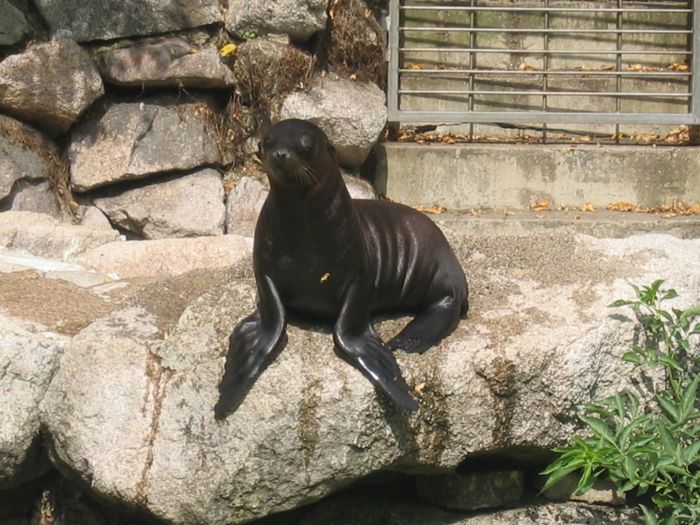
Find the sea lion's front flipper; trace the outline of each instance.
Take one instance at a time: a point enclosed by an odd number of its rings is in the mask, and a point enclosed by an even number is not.
[[[224,374],[219,387],[220,397],[214,409],[216,419],[221,419],[238,408],[259,376],[274,360],[286,345],[286,318],[284,309],[273,281],[266,274],[257,278],[258,290],[258,307],[255,313],[246,318],[237,325],[229,339],[229,350],[227,355]]]
[[[334,330],[334,340],[338,355],[357,369],[375,385],[383,391],[396,403],[404,409],[414,411],[418,409],[418,404],[410,394],[410,390],[402,375],[396,359],[389,348],[384,345],[369,323],[368,308],[366,304],[366,291],[358,284],[353,284],[349,288]]]

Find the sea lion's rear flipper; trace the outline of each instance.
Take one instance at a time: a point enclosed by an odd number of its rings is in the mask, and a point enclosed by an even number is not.
[[[403,330],[388,342],[387,346],[392,350],[400,348],[410,353],[423,353],[452,332],[458,324],[463,309],[464,299],[458,300],[451,296],[446,296],[427,307],[405,326]]]
[[[255,313],[246,318],[237,325],[229,339],[229,350],[227,355],[224,374],[219,387],[220,397],[214,409],[216,419],[221,419],[238,408],[259,376],[274,360],[286,345],[286,316],[275,285],[268,276],[264,275],[258,279],[258,308]]]
[[[363,294],[358,285],[349,287],[343,306],[334,330],[334,340],[337,352],[340,357],[357,369],[375,385],[387,394],[393,401],[406,410],[414,411],[418,409],[418,404],[411,394],[408,386],[402,375],[396,359],[389,348],[384,345],[374,331],[369,321],[367,313],[367,306],[362,305],[363,299]]]

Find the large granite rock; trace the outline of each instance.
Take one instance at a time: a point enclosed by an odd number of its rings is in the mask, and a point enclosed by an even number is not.
[[[124,0],[117,2],[106,0],[93,0],[86,2],[79,0],[36,0],[37,7],[53,32],[68,32],[76,41],[107,40],[129,36],[155,34],[200,26],[222,21],[222,16],[218,0],[181,0],[174,2],[167,0]]]
[[[94,204],[108,216],[112,223],[137,234],[146,239],[161,239],[171,237],[187,237],[223,234],[225,218],[224,189],[220,174],[215,170],[207,168],[196,172],[128,190],[114,196],[94,199]]]
[[[75,130],[68,151],[71,168],[71,182],[74,190],[83,191],[119,181],[146,177],[152,174],[170,171],[183,171],[206,165],[218,164],[221,160],[213,118],[213,110],[206,103],[160,103],[153,100],[136,103],[121,103],[113,105],[100,118],[85,123]]]
[[[57,147],[43,135],[29,126],[9,117],[0,115],[0,202],[10,195],[16,182],[20,180],[30,180],[47,179],[55,167],[55,160],[59,154]]]
[[[0,202],[0,212],[11,210],[14,211],[23,211],[46,214],[61,220],[63,216],[54,192],[50,188],[48,182],[44,181],[36,182],[31,182],[24,180],[20,180],[15,185],[11,194],[4,200]]]
[[[46,43],[42,43],[29,47],[26,51],[8,57],[0,63],[0,108],[24,120],[37,123],[48,131],[58,134],[68,129],[87,108],[91,104],[104,93],[102,80],[89,53],[72,40],[64,38],[58,38]]]
[[[223,236],[152,240],[128,242],[114,242],[97,247],[75,258],[75,262],[99,272],[122,278],[147,277],[168,275],[175,276],[200,269],[221,269],[230,267],[241,260],[249,260],[252,252],[252,239],[236,235]]]
[[[307,40],[315,33],[325,28],[327,17],[326,11],[328,6],[326,0],[287,0],[272,2],[261,0],[230,0],[225,23],[228,31],[240,38],[246,37],[246,33],[252,32],[257,35],[272,34],[287,34],[294,40],[303,41]]]
[[[121,86],[195,88],[230,88],[234,82],[233,73],[222,61],[216,48],[212,46],[201,49],[194,48],[184,40],[177,38],[170,38],[159,42],[106,50],[98,55],[98,66],[105,82]]]
[[[268,187],[257,179],[249,176],[244,176],[239,179],[236,185],[230,192],[227,198],[226,205],[226,232],[229,234],[236,234],[251,237],[253,237],[259,214],[266,199],[269,192]]]
[[[367,82],[354,82],[344,78],[329,75],[324,78],[317,78],[309,92],[294,92],[283,100],[279,114],[279,119],[296,118],[309,120],[323,129],[337,150],[340,163],[352,168],[362,164],[379,137],[386,124],[387,118],[387,111],[384,92],[374,84]]]
[[[15,7],[6,0],[0,0],[0,46],[12,45],[20,41],[28,33],[29,29],[27,22],[23,14]]]
[[[35,323],[21,322],[2,314],[7,307],[0,304],[0,396],[6,402],[0,403],[0,489],[22,484],[43,474],[48,468],[48,462],[42,457],[39,439],[40,422],[38,406],[57,368],[59,357],[68,339]],[[3,294],[2,303],[7,303],[8,297]],[[4,288],[0,274],[0,290]]]
[[[627,387],[641,393],[645,388],[633,366],[619,358],[635,341],[634,325],[622,321],[606,306],[615,299],[632,296],[628,282],[645,283],[664,276],[688,305],[700,296],[700,240],[680,240],[669,236],[644,235],[612,240],[553,234],[535,236],[466,238],[447,231],[471,280],[471,314],[447,340],[423,355],[397,354],[408,383],[414,388],[422,408],[415,414],[405,414],[380,395],[359,373],[334,356],[331,334],[290,326],[288,347],[260,378],[239,410],[223,421],[215,421],[212,409],[223,367],[227,338],[235,324],[254,309],[255,289],[248,260],[229,271],[187,274],[147,289],[76,335],[64,353],[60,367],[43,401],[41,418],[53,444],[52,455],[60,469],[87,482],[96,492],[175,524],[199,522],[214,525],[240,523],[312,502],[371,473],[387,469],[429,473],[454,469],[473,454],[496,450],[507,451],[515,458],[565,443],[581,428],[576,416],[580,404]],[[403,320],[389,320],[377,327],[384,339],[399,330]],[[554,517],[521,523],[557,523]]]
[[[22,211],[7,211],[0,214],[0,246],[7,249],[20,250],[30,254],[62,260],[67,260],[100,245],[115,241],[120,241],[121,237],[117,231],[99,230],[62,223],[49,215]]]

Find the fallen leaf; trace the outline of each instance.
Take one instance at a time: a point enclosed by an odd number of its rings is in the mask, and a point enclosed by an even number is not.
[[[419,206],[414,207],[416,210],[427,214],[441,214],[446,212],[446,208],[439,206],[435,205],[431,207]]]
[[[580,209],[580,211],[587,212],[594,212],[596,211],[592,203],[590,202],[586,202]]]
[[[329,279],[331,274],[327,272],[323,274],[320,279],[320,283],[325,283]]]
[[[539,201],[534,204],[530,206],[530,210],[535,211],[551,211],[551,207],[549,202],[545,200],[541,200],[543,201]]]
[[[230,55],[236,53],[238,47],[235,43],[230,43],[223,46],[223,47],[219,49],[219,53],[221,57],[225,57]]]
[[[419,395],[421,395],[423,392],[426,386],[426,383],[424,382],[419,384],[414,387],[414,391]]]

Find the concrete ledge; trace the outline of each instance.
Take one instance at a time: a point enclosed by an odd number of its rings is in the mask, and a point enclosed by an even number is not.
[[[445,145],[439,144],[385,143],[380,145],[376,179],[378,190],[390,199],[410,205],[441,205],[450,209],[503,208],[527,209],[533,203],[546,199],[553,206],[563,205],[577,207],[589,202],[600,209],[613,202],[624,201],[648,207],[681,201],[691,203],[700,202],[700,148],[667,146],[599,146],[484,144],[465,144]]]

